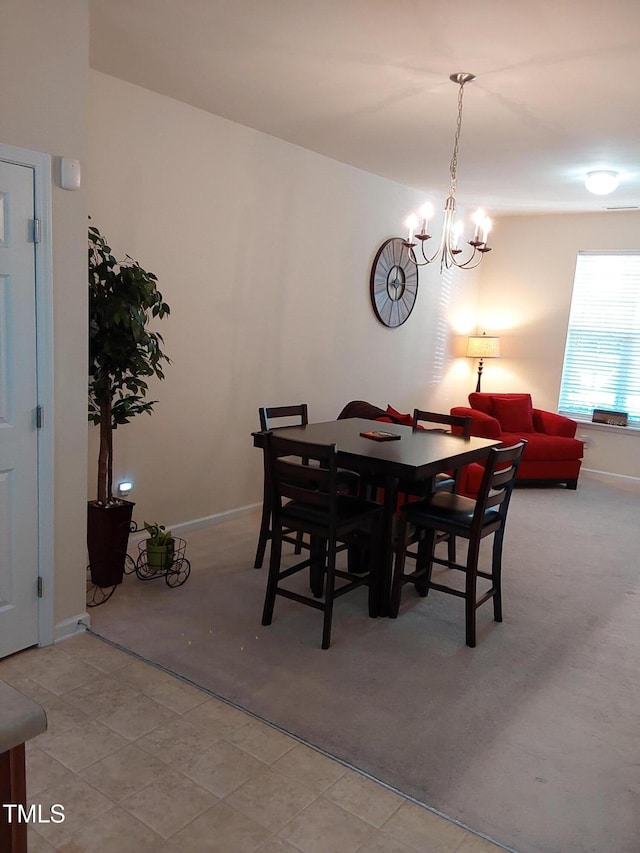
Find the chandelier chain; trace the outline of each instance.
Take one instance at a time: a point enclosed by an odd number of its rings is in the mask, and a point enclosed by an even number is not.
[[[458,95],[458,110],[455,136],[453,153],[450,165],[450,184],[449,197],[455,197],[457,182],[457,163],[462,121],[462,109],[464,84],[461,82]]]

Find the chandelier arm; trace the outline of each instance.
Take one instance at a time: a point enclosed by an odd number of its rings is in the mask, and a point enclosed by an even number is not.
[[[460,269],[468,270],[473,269],[479,265],[482,260],[483,254],[478,252],[474,246],[472,254],[468,257],[466,261],[462,262],[457,262],[455,258],[453,258],[452,262],[454,266]],[[473,263],[472,263],[475,257],[477,256],[477,260]]]
[[[431,257],[427,258],[424,249],[424,241],[422,244],[421,248],[424,261],[423,265],[433,263],[437,258],[444,250],[445,246],[445,232],[444,229],[437,248]]]
[[[477,246],[472,246],[472,254],[463,262],[457,261],[449,246],[445,244],[442,238],[437,250],[429,258],[424,251],[424,241],[421,246],[421,253],[423,260],[419,260],[412,245],[404,243],[410,261],[417,267],[423,267],[429,265],[441,257],[441,269],[455,267],[461,269],[473,269],[481,263],[484,254],[492,249],[486,248],[481,251]],[[471,262],[477,257],[476,263]]]
[[[416,267],[424,267],[434,262],[445,250],[445,237],[444,230],[437,248],[433,254],[428,258],[425,252],[425,246],[426,240],[420,240],[420,253],[423,260],[419,260],[414,248],[415,244],[409,244],[405,242],[404,245],[407,249],[409,259]]]

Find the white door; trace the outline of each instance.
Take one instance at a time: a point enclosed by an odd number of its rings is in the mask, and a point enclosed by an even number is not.
[[[38,476],[35,247],[33,239],[34,201],[34,168],[0,162],[0,658],[38,642]]]

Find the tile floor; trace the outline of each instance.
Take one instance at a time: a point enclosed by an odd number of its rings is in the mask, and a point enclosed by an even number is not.
[[[503,849],[418,805],[239,710],[85,632],[51,647],[29,650],[0,661],[0,678],[45,706],[49,730],[27,744],[28,803],[40,804],[43,816],[49,816],[52,803],[64,805],[65,822],[35,824],[29,828],[29,853],[147,853],[297,853],[496,853]]]

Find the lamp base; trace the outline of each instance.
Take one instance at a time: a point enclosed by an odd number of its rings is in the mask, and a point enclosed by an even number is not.
[[[478,365],[478,376],[476,388],[476,393],[479,393],[481,390],[481,380],[483,369],[483,359],[481,358]]]

